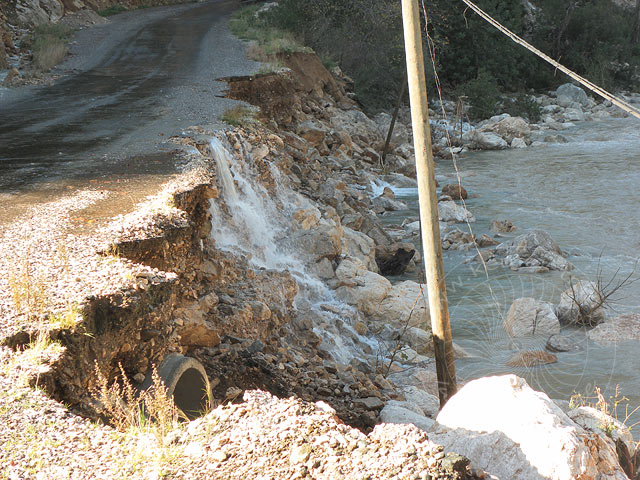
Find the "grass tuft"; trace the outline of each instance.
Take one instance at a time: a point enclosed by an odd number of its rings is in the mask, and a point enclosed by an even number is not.
[[[253,110],[243,105],[239,104],[227,109],[226,109],[221,118],[222,121],[234,127],[243,127],[256,122],[256,115]]]
[[[66,44],[71,31],[68,27],[58,24],[43,24],[36,27],[32,39],[33,61],[36,68],[41,71],[48,71],[63,60],[68,50]]]

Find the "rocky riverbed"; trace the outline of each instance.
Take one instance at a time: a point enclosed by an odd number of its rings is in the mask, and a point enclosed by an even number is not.
[[[261,123],[249,120],[233,131],[217,132],[198,127],[171,139],[190,160],[186,172],[132,212],[80,233],[69,218],[103,199],[103,193],[90,190],[31,210],[3,231],[2,294],[2,375],[3,463],[15,477],[80,478],[88,470],[67,454],[76,451],[107,478],[122,474],[132,478],[208,476],[212,478],[352,478],[488,478],[634,478],[636,445],[616,422],[605,414],[556,404],[513,375],[472,381],[439,413],[428,309],[421,284],[411,281],[393,283],[381,273],[415,271],[421,267],[417,219],[392,225],[382,219],[406,208],[392,190],[415,188],[410,128],[398,123],[391,154],[383,165],[380,156],[389,116],[367,117],[348,96],[348,78],[326,70],[314,54],[295,54],[281,58],[288,69],[250,77],[228,78],[229,96],[256,105]],[[95,363],[112,380],[121,369],[138,384],[168,352],[185,353],[202,361],[213,387],[214,411],[158,439],[140,434],[130,436],[88,423],[27,386],[36,386],[89,417],[97,418],[102,410],[89,393],[96,387]],[[475,217],[463,203],[468,194],[455,184],[444,186],[439,204],[444,246],[448,249],[477,249],[477,261],[535,274],[572,268],[562,248],[545,232],[519,232],[507,238],[474,235],[464,229]],[[581,94],[566,86],[542,102],[553,106],[543,124],[532,126],[522,119],[501,116],[477,126],[465,125],[458,154],[474,148],[522,148],[568,124],[578,107],[611,113],[608,107],[580,103]],[[514,310],[507,331],[557,334],[558,316],[573,318],[571,301],[566,309],[535,305]],[[434,144],[440,145],[458,129],[434,113]],[[17,430],[38,432],[39,438],[51,439],[37,448],[32,437],[12,434]],[[539,445],[521,435],[534,430],[539,437],[552,439]],[[509,234],[513,226],[503,222],[494,226],[500,235]]]

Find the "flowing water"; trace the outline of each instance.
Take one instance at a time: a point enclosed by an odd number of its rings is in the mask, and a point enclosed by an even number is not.
[[[372,341],[357,334],[353,326],[359,315],[355,309],[335,299],[332,291],[320,280],[309,272],[304,261],[304,254],[291,240],[292,213],[297,210],[314,208],[307,199],[289,188],[281,181],[279,172],[275,166],[271,166],[271,174],[275,180],[274,191],[269,191],[256,180],[258,176],[250,154],[244,150],[242,157],[244,161],[231,154],[219,139],[213,138],[210,143],[224,202],[212,200],[210,208],[212,215],[212,233],[217,248],[248,256],[255,267],[290,272],[298,283],[299,291],[294,303],[298,314],[309,319],[314,326],[314,332],[323,339],[323,346],[339,363],[346,364],[354,357],[366,358],[375,349]]]
[[[521,150],[473,153],[458,161],[463,185],[471,195],[466,204],[478,221],[472,225],[475,234],[488,233],[493,219],[508,219],[518,226],[517,234],[533,229],[545,229],[569,255],[568,259],[576,266],[570,273],[520,274],[503,267],[490,269],[487,277],[481,265],[463,263],[472,253],[445,252],[445,267],[454,341],[470,352],[473,357],[456,361],[457,374],[465,380],[487,375],[511,372],[526,378],[532,387],[544,390],[551,398],[568,399],[573,393],[592,394],[595,386],[601,387],[606,398],[615,394],[617,385],[621,394],[629,398],[629,407],[640,406],[640,345],[634,341],[602,346],[590,341],[582,329],[568,328],[562,332],[571,336],[578,346],[578,351],[557,354],[558,363],[529,369],[514,369],[506,366],[506,361],[520,349],[544,349],[544,344],[533,345],[511,339],[504,332],[502,320],[513,300],[520,297],[532,297],[557,304],[561,292],[567,287],[570,275],[579,279],[596,280],[599,272],[604,283],[621,281],[631,273],[640,256],[640,125],[637,120],[622,119],[581,124],[562,133],[570,142],[536,146]],[[640,311],[640,280],[622,287],[613,297],[608,316]],[[441,161],[435,170],[441,184],[457,182],[452,162]],[[416,192],[405,192],[403,198],[412,206],[409,215],[417,215]],[[640,422],[640,414],[635,414],[629,423]],[[632,274],[631,280],[640,278],[640,269]],[[635,437],[640,436],[640,427],[635,426]]]

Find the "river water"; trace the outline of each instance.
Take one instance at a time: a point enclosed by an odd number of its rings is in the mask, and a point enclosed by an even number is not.
[[[471,226],[476,234],[488,233],[493,219],[510,219],[518,228],[517,234],[533,229],[545,229],[569,255],[568,259],[575,265],[575,271],[538,274],[520,274],[503,267],[490,268],[487,276],[480,265],[463,263],[472,252],[444,252],[453,340],[470,353],[472,357],[456,361],[457,375],[465,380],[493,374],[514,373],[525,378],[533,388],[544,390],[551,398],[568,399],[576,393],[588,396],[599,386],[607,399],[615,395],[617,387],[621,396],[627,396],[630,410],[640,405],[640,346],[636,341],[601,346],[587,339],[584,329],[566,328],[562,332],[572,337],[579,350],[557,354],[558,363],[532,368],[514,369],[506,366],[507,360],[519,350],[544,349],[544,342],[537,345],[509,338],[502,327],[503,319],[513,300],[520,297],[532,297],[557,304],[562,291],[567,288],[569,277],[595,281],[599,271],[604,284],[616,276],[613,282],[621,281],[631,273],[640,255],[640,123],[632,119],[618,119],[583,123],[561,132],[570,142],[562,144],[546,144],[519,150],[471,153],[458,161],[463,185],[471,195],[466,204],[478,221]],[[621,288],[614,296],[608,316],[640,311],[640,280]],[[440,184],[457,182],[453,162],[441,161],[435,169]],[[409,215],[417,215],[417,197],[413,194],[403,198],[412,206]],[[618,406],[618,418],[625,419],[625,401]],[[640,421],[640,414],[636,413],[627,424]],[[640,278],[640,269],[632,273],[632,280]],[[634,426],[634,437],[640,436],[640,426]]]

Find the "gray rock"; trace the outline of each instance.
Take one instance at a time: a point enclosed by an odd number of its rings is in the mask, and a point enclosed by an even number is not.
[[[560,324],[554,312],[553,306],[550,303],[537,300],[529,297],[516,299],[511,306],[504,321],[504,327],[508,334],[515,337],[528,336],[541,336],[548,337],[552,335],[560,333]]]
[[[590,107],[590,102],[588,97],[583,89],[577,86],[570,83],[567,83],[560,86],[556,91],[556,95],[559,100],[562,96],[570,101],[578,103],[584,107]]]
[[[370,411],[382,409],[384,406],[384,402],[376,397],[368,397],[354,400],[354,405],[359,406],[357,407],[363,408]]]
[[[604,300],[597,286],[594,282],[581,281],[574,284],[562,293],[559,304],[556,310],[557,315],[560,321],[564,323],[590,326],[594,326],[604,321],[605,317],[605,313],[603,307]]]
[[[419,414],[406,407],[406,402],[388,402],[380,413],[380,418],[383,423],[402,424],[412,424],[421,429],[427,431],[432,427],[435,422],[431,419]]]

